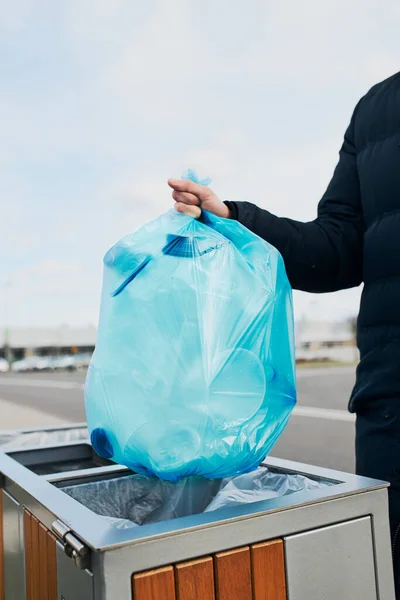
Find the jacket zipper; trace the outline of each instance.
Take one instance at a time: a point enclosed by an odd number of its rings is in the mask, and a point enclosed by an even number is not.
[[[395,531],[393,538],[392,546],[392,550],[393,558],[395,558],[395,554],[397,542],[400,532],[400,524],[399,522]]]

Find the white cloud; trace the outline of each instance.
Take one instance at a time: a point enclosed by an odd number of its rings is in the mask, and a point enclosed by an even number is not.
[[[32,0],[14,0],[11,4],[6,0],[1,0],[0,3],[1,18],[0,25],[0,29],[9,34],[13,34],[13,35],[21,33],[28,23],[35,10],[35,2]]]
[[[225,132],[218,135],[209,147],[197,149],[190,158],[189,163],[197,168],[200,173],[207,174],[214,178],[212,186],[222,199],[241,200],[252,202],[281,216],[288,216],[302,220],[315,219],[317,204],[323,194],[336,166],[342,135],[338,135],[338,139],[306,144],[296,147],[285,147],[275,150],[269,146],[264,149],[257,147],[257,152],[252,151],[252,141],[250,137],[238,132]]]
[[[389,55],[382,46],[382,22],[389,22],[396,13],[398,3],[394,0],[386,1],[384,9],[378,0],[330,0],[322,2],[318,0],[305,0],[298,2],[291,0],[271,0],[264,14],[265,37],[259,42],[258,60],[253,61],[251,70],[261,76],[271,76],[282,82],[295,81],[331,87],[351,84],[358,87],[369,83],[369,77],[384,78],[397,70],[395,57]],[[266,47],[274,52],[265,52]]]
[[[215,70],[215,57],[210,56],[205,43],[204,33],[195,28],[190,18],[190,5],[182,0],[170,0],[166,2],[160,2],[150,17],[129,41],[122,45],[121,50],[114,63],[106,71],[102,84],[123,113],[127,121],[140,119],[154,128],[172,128],[191,115],[195,109],[197,88],[202,96],[207,86],[207,80]]]
[[[44,301],[46,295],[52,293],[60,294],[81,291],[86,282],[91,280],[85,276],[83,265],[77,262],[71,261],[60,261],[52,259],[43,259],[30,265],[16,270],[8,277],[12,290],[12,295],[22,298],[31,298],[35,295],[41,297]]]
[[[340,320],[357,315],[359,309],[362,287],[352,289],[330,294],[318,295],[307,294],[299,291],[293,291],[294,302],[295,318],[300,319],[305,315],[316,320]]]
[[[61,261],[53,259],[42,259],[14,271],[7,279],[9,285],[6,290],[2,290],[1,302],[7,303],[7,326],[47,325],[57,325],[61,323],[67,323],[79,325],[86,325],[90,323],[97,323],[101,281],[101,271],[93,272],[88,272],[81,263],[74,261]],[[4,326],[5,310],[0,315],[0,325]]]
[[[46,0],[16,0],[11,4],[0,1],[3,6],[0,30],[10,48],[3,58],[0,102],[2,147],[0,161],[3,177],[0,247],[8,273],[24,271],[30,286],[18,290],[37,300],[30,318],[22,300],[14,309],[15,322],[24,319],[78,320],[98,311],[102,254],[116,239],[167,209],[172,203],[166,180],[169,175],[178,176],[189,165],[213,177],[213,187],[224,198],[252,201],[279,214],[300,219],[312,219],[336,163],[341,140],[356,101],[371,85],[398,70],[400,13],[397,0],[279,0],[221,1],[149,0],[141,4],[126,0],[71,0],[67,3],[53,3]],[[357,308],[359,290],[315,299],[317,306],[308,307],[311,297],[296,294],[297,310],[353,312]]]
[[[48,277],[60,276],[63,277],[66,275],[80,273],[82,270],[82,266],[80,263],[68,261],[67,262],[54,260],[55,259],[43,259],[38,262],[15,272],[13,278],[16,280],[25,280],[29,278]]]
[[[30,251],[37,246],[40,240],[40,236],[34,232],[30,231],[23,232],[16,229],[6,233],[2,240],[2,246],[9,249],[14,256],[26,255],[27,252]]]

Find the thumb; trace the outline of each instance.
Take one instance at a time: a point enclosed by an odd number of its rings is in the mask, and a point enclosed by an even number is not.
[[[181,192],[187,192],[192,194],[196,196],[201,199],[207,199],[210,195],[210,189],[207,187],[193,182],[189,180],[169,179],[168,181],[168,185],[175,190]]]

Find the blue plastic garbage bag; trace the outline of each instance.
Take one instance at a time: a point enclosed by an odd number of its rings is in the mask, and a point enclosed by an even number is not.
[[[85,404],[92,445],[99,455],[125,465],[140,474],[151,474],[173,482],[195,474],[211,478],[228,477],[254,470],[268,453],[285,427],[296,400],[292,297],[282,258],[276,249],[235,221],[222,219],[205,212],[201,221],[180,214],[172,210],[119,241],[105,256],[102,301],[96,348],[88,372],[85,389]]]

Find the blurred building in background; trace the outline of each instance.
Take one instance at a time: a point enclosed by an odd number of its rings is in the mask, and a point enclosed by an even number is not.
[[[359,361],[359,353],[356,345],[355,326],[355,319],[349,319],[348,321],[340,322],[314,321],[307,319],[303,319],[295,324],[296,340],[296,352],[297,362],[320,362],[354,363]]]
[[[4,358],[7,357],[11,362],[24,360],[28,360],[34,357],[53,357],[58,358],[89,355],[93,352],[95,344],[97,331],[95,327],[91,326],[83,328],[75,328],[66,326],[57,328],[11,328],[6,332],[0,330],[0,357]]]
[[[0,358],[7,358],[13,363],[23,361],[21,367],[33,366],[36,371],[36,364],[44,368],[50,364],[50,359],[54,359],[52,365],[59,365],[86,364],[95,347],[97,329],[93,326],[78,328],[64,326],[56,328],[10,328],[6,333],[0,330]],[[331,322],[304,318],[295,324],[296,342],[296,356],[298,362],[320,362],[353,363],[358,361],[359,356],[355,338],[355,321]],[[38,363],[34,362],[35,357],[42,360]]]

